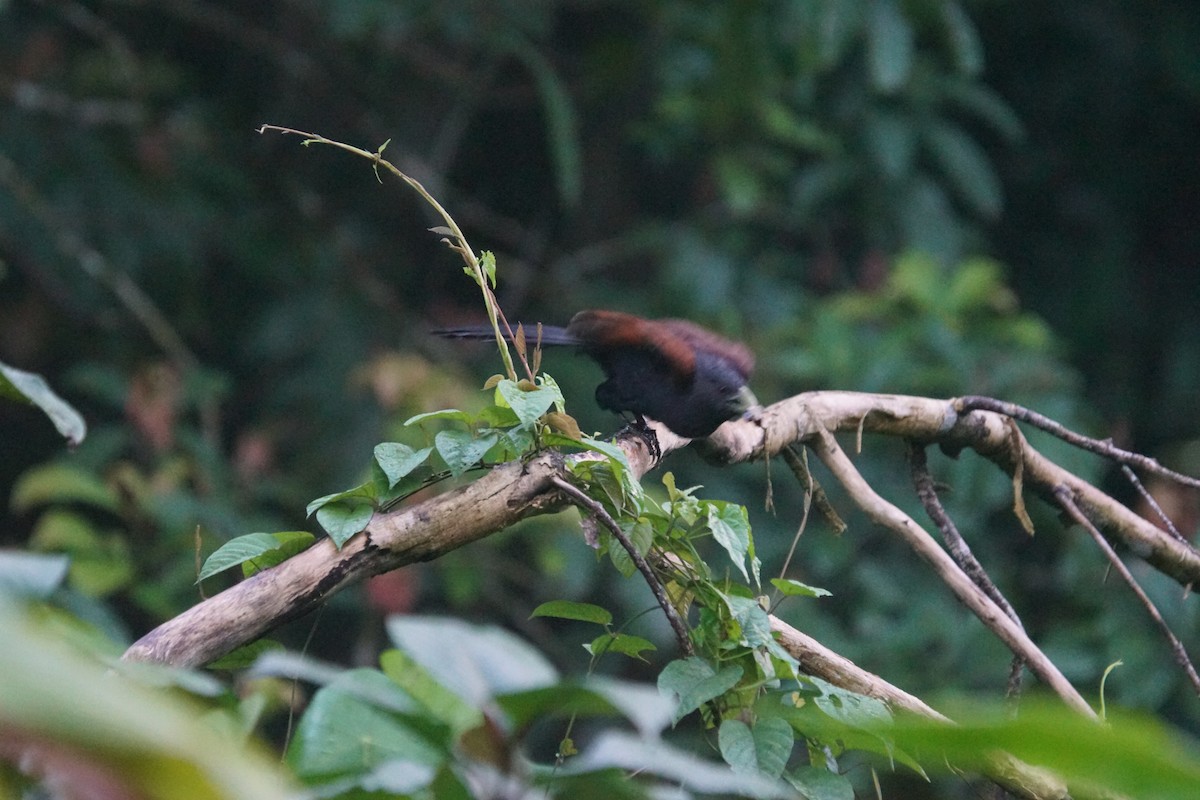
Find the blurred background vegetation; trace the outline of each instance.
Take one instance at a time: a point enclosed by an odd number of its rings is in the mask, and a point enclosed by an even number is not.
[[[64,605],[123,642],[196,602],[196,556],[243,532],[304,529],[304,503],[362,480],[375,442],[418,439],[400,423],[423,410],[483,405],[479,386],[497,367],[492,349],[431,340],[428,329],[481,318],[474,287],[427,227],[438,222],[411,191],[347,155],[255,129],[272,122],[385,152],[445,204],[476,247],[497,252],[501,302],[511,319],[563,323],[580,307],[612,307],[653,316],[686,316],[749,342],[760,358],[754,388],[765,403],[817,387],[930,395],[986,394],[1025,404],[1080,430],[1200,473],[1200,269],[1200,5],[1191,2],[862,0],[795,2],[540,0],[279,0],[250,4],[204,0],[0,0],[0,361],[42,374],[90,420],[90,437],[72,454],[34,410],[0,405],[0,545],[73,556]],[[1109,696],[1200,732],[1200,711],[1147,620],[1092,547],[1039,504],[1031,539],[1011,517],[1009,481],[973,458],[932,460],[963,530],[1038,640],[1085,693],[1094,694],[1107,664],[1126,663],[1107,683]],[[520,632],[567,671],[585,663],[584,634],[527,616],[549,598],[596,599],[630,618],[653,604],[646,592],[592,557],[569,514],[528,525],[421,568],[409,568],[338,596],[317,626],[315,653],[347,663],[374,662],[388,612],[422,610],[500,622]],[[917,695],[948,689],[1002,694],[1009,666],[1005,652],[904,549],[850,514],[851,530],[838,538],[816,521],[804,535],[791,575],[834,594],[784,611],[799,627]],[[685,452],[667,463],[682,485],[749,506],[766,574],[778,569],[799,521],[800,492],[775,469],[775,513],[764,512],[765,467],[713,470]],[[586,430],[616,427],[590,399],[599,372],[587,361],[554,352],[545,359]],[[881,492],[915,512],[900,443],[868,439],[858,461]],[[1186,641],[1196,642],[1200,615],[1176,586],[1145,573],[1148,590]],[[1100,464],[1034,437],[1068,466],[1109,486]],[[1189,537],[1198,527],[1195,497],[1162,496]],[[670,642],[652,613],[633,622],[633,632]],[[312,625],[304,620],[283,636],[298,645]]]

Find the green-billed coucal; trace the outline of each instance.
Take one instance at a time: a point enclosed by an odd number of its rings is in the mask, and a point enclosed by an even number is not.
[[[708,436],[722,423],[742,416],[759,405],[747,385],[755,360],[748,348],[688,321],[676,319],[649,320],[618,311],[587,310],[577,313],[566,327],[542,326],[541,344],[574,346],[599,363],[607,379],[596,388],[595,399],[602,408],[618,413],[626,412],[659,421],[680,437],[697,438]],[[495,336],[490,326],[469,326],[434,331],[438,335],[451,338],[486,339]],[[535,335],[530,329],[526,334],[532,344]]]

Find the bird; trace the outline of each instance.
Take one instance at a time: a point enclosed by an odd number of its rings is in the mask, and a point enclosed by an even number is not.
[[[618,414],[630,413],[641,423],[647,418],[660,422],[678,436],[691,439],[708,437],[724,422],[753,414],[760,406],[747,385],[754,368],[754,355],[743,343],[732,341],[685,319],[649,319],[618,311],[593,309],[577,312],[566,326],[541,326],[539,340],[542,345],[573,346],[598,363],[607,378],[594,391],[598,406]],[[496,336],[490,324],[439,329],[432,332],[441,337],[463,339],[490,339]]]

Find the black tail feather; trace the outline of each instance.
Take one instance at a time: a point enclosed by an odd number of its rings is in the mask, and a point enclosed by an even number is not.
[[[439,337],[447,338],[473,340],[485,340],[494,339],[495,333],[490,325],[473,325],[450,328],[436,329],[430,332]],[[540,341],[542,345],[552,346],[576,346],[580,344],[579,339],[569,334],[565,328],[558,326],[542,326]],[[538,330],[536,325],[523,327],[527,345],[531,348],[538,342]],[[512,330],[517,330],[515,325]]]

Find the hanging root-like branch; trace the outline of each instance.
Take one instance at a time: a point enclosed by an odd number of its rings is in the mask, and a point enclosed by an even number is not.
[[[555,476],[552,481],[573,503],[604,525],[627,552],[635,565],[646,581],[663,611],[675,635],[680,648],[686,655],[692,655],[694,651],[688,629],[668,596],[665,588],[652,568],[634,544],[602,505],[563,478]]]
[[[1023,627],[1016,612],[975,557],[969,546],[942,505],[928,467],[924,448],[910,440],[908,444],[911,475],[916,492],[931,519],[940,531],[951,556],[973,582],[995,602],[1014,623]]]
[[[911,475],[915,490],[928,515],[941,533],[949,553],[962,570],[1019,627],[1024,628],[1015,610],[992,580],[975,556],[940,501],[933,478],[929,471],[924,447],[909,439],[907,449]],[[1019,655],[1015,655],[1011,667],[1007,693],[1010,698],[1019,695],[1021,672],[1025,662]]]
[[[812,503],[821,513],[836,534],[841,534],[847,529],[847,525],[841,518],[829,500],[824,490],[811,474],[801,450],[793,445],[782,448],[781,453],[785,461],[802,486],[811,493]]]
[[[1086,530],[1123,580],[1128,585],[1151,618],[1159,628],[1171,647],[1175,661],[1188,677],[1196,694],[1200,697],[1200,678],[1182,643],[1174,633],[1111,545],[1079,507],[1071,493],[1070,489],[1064,486],[1054,490],[1057,500],[1068,516]]]

